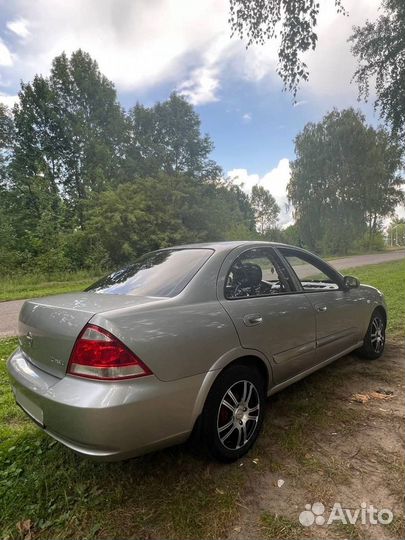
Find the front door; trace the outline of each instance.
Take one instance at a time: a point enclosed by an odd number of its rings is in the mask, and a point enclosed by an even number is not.
[[[342,285],[342,276],[326,263],[317,257],[305,251],[293,248],[278,248],[278,250],[291,267],[301,285],[303,291],[311,303],[316,312],[316,326],[317,358],[319,362],[325,361],[359,343],[361,339],[361,325],[363,318],[363,309],[358,293],[355,289],[345,290]]]
[[[311,302],[305,294],[296,294],[291,278],[272,248],[268,247],[258,247],[252,249],[240,248],[229,255],[225,261],[218,284],[218,296],[222,304],[234,322],[242,347],[258,350],[267,356],[272,365],[274,381],[277,384],[311,367],[316,364],[315,351],[316,344],[315,325],[315,312]]]

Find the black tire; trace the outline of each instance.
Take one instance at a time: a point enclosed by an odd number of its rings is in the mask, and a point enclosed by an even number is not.
[[[237,460],[248,452],[258,437],[263,421],[266,397],[265,384],[261,375],[255,367],[249,367],[245,365],[233,365],[226,369],[219,375],[210,391],[206,401],[202,416],[202,433],[203,441],[209,453],[216,459],[223,462],[231,462]]]
[[[385,345],[386,335],[386,318],[384,312],[380,309],[377,308],[373,313],[365,336],[363,345],[357,352],[361,357],[372,360],[378,358],[383,354]]]

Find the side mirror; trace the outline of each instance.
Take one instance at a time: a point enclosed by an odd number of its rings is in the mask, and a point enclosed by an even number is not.
[[[344,288],[347,290],[354,288],[356,288],[360,286],[360,282],[356,277],[350,276],[344,276],[343,280]]]

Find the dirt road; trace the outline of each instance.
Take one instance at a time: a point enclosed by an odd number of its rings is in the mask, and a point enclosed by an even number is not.
[[[349,268],[381,263],[403,259],[405,258],[405,250],[400,251],[395,251],[384,253],[361,255],[354,256],[330,260],[328,262],[338,270]],[[17,301],[0,302],[0,338],[16,335],[17,331],[17,324],[18,314],[24,301],[25,300],[15,300]]]
[[[384,253],[369,254],[363,255],[359,255],[335,259],[329,260],[327,261],[338,270],[341,270],[347,268],[358,267],[373,264],[377,264],[391,261],[400,260],[405,258],[405,249],[400,251],[395,251]]]
[[[17,326],[18,314],[25,300],[15,300],[17,301],[0,302],[0,338],[12,336],[16,335],[17,331]]]

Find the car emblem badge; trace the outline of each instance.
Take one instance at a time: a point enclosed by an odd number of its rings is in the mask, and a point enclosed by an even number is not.
[[[29,331],[26,335],[27,342],[30,347],[34,346],[33,345],[33,337],[31,332]]]

